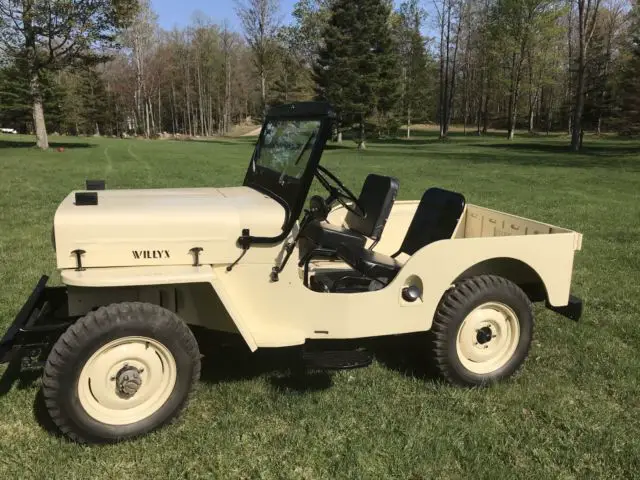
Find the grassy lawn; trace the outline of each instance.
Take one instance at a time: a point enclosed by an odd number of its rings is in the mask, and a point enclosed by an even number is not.
[[[391,173],[401,180],[399,199],[418,198],[427,187],[437,185],[463,192],[470,202],[570,228],[584,233],[583,251],[577,253],[573,290],[586,301],[583,322],[576,324],[537,306],[537,328],[531,355],[521,375],[513,381],[481,391],[452,388],[433,378],[428,367],[420,363],[420,336],[386,342],[371,368],[311,376],[302,384],[289,379],[287,353],[265,351],[250,355],[236,349],[204,360],[201,385],[182,422],[134,442],[106,447],[81,447],[53,435],[38,401],[39,380],[25,376],[14,385],[0,381],[0,478],[314,478],[420,479],[449,478],[632,478],[640,471],[640,211],[640,143],[612,138],[584,139],[588,146],[580,156],[567,153],[567,137],[521,137],[510,143],[501,137],[455,136],[445,144],[429,134],[414,139],[371,143],[366,151],[356,151],[351,143],[330,146],[323,162],[357,191],[368,171]],[[41,274],[56,269],[50,239],[53,214],[59,201],[72,189],[82,187],[86,178],[106,178],[108,188],[214,186],[240,184],[252,149],[253,138],[200,142],[52,138],[66,150],[41,153],[20,137],[0,135],[0,328],[4,331]]]

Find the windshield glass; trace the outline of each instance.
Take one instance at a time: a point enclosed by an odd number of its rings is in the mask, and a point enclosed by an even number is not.
[[[264,127],[264,132],[258,158],[256,162],[258,166],[267,168],[279,174],[281,183],[286,177],[300,179],[305,171],[312,147],[318,134],[321,122],[320,120],[273,120],[267,121]]]

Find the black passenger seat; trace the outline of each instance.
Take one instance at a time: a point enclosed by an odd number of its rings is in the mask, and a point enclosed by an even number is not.
[[[389,256],[346,243],[342,244],[337,250],[338,256],[353,268],[367,277],[373,279],[384,279],[387,283],[395,277],[403,265],[394,258],[403,253],[412,255],[421,248],[436,241],[451,238],[465,207],[465,199],[462,194],[438,188],[431,188],[424,193],[415,213],[399,251],[393,255]]]

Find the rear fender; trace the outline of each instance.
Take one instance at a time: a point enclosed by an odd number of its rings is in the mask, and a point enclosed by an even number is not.
[[[415,302],[415,306],[423,308],[428,330],[444,292],[445,292],[476,265],[490,265],[492,259],[509,258],[526,265],[541,281],[546,292],[548,305],[556,307],[565,306],[569,304],[575,246],[574,235],[569,233],[542,235],[465,238],[438,241],[426,246],[410,257],[395,278],[387,288],[401,290],[403,285],[419,284],[424,286],[422,302]],[[503,272],[485,270],[481,274],[507,275]]]

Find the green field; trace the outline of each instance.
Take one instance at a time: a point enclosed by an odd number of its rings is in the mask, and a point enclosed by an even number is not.
[[[366,151],[358,151],[347,141],[344,146],[330,145],[323,162],[357,191],[368,171],[385,172],[401,179],[399,199],[417,199],[427,187],[436,185],[463,192],[470,202],[570,228],[584,233],[583,251],[577,252],[573,291],[586,301],[583,322],[575,323],[536,306],[537,328],[531,354],[521,375],[511,382],[479,391],[449,387],[431,375],[429,366],[421,362],[421,336],[381,342],[373,365],[365,369],[309,376],[305,381],[293,381],[288,372],[290,353],[265,351],[250,355],[236,348],[203,360],[202,382],[182,422],[134,442],[104,447],[78,446],[58,437],[52,430],[38,396],[39,380],[25,376],[14,384],[0,380],[0,478],[207,478],[404,479],[463,478],[637,478],[640,474],[640,164],[640,143],[616,138],[585,138],[587,147],[581,155],[569,154],[567,137],[519,137],[510,143],[501,136],[454,136],[446,144],[427,134],[410,141],[399,140],[371,143]],[[81,188],[87,178],[106,178],[108,188],[224,186],[241,184],[254,139],[190,142],[51,138],[55,148],[63,144],[65,151],[38,152],[22,137],[0,135],[0,328],[5,329],[41,274],[55,270],[51,241],[52,218],[58,202],[72,189]]]

